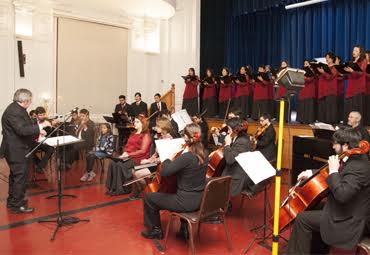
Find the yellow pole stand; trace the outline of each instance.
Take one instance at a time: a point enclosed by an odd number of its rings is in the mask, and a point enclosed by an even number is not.
[[[281,174],[282,150],[283,135],[284,121],[284,105],[285,103],[283,97],[280,101],[280,109],[279,122],[278,141],[277,164],[277,170],[275,188],[274,212],[273,238],[272,243],[272,255],[278,255],[278,251],[279,231],[279,216],[280,202],[281,180]]]

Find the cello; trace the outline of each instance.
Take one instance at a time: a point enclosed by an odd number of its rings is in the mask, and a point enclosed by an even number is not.
[[[279,210],[279,233],[292,223],[299,213],[307,209],[313,208],[315,206],[328,194],[329,190],[326,180],[329,174],[329,170],[328,163],[322,167],[314,174],[309,178],[303,181],[299,181],[290,191],[287,197],[283,202]],[[358,154],[364,154],[368,153],[370,146],[368,142],[363,140],[359,142],[359,148],[354,148],[343,153],[339,157],[340,160],[347,156]]]

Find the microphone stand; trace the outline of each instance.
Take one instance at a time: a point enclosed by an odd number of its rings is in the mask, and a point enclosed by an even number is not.
[[[57,225],[51,238],[51,241],[55,240],[56,235],[61,227],[79,223],[80,222],[89,222],[89,219],[80,219],[76,217],[68,216],[63,216],[62,209],[62,199],[64,196],[76,198],[76,196],[72,195],[62,194],[62,180],[61,167],[59,155],[59,140],[57,140],[57,146],[55,147],[56,151],[56,165],[58,176],[58,190],[57,194],[47,197],[46,199],[57,197],[57,203],[58,215],[56,219],[52,220],[39,220],[38,223],[56,223]],[[66,122],[68,120],[72,117],[72,113],[65,115],[64,121],[60,124],[43,140],[29,153],[25,156],[28,157],[38,148],[53,134],[59,130]],[[62,147],[65,153],[65,146]],[[64,159],[65,162],[65,156]]]

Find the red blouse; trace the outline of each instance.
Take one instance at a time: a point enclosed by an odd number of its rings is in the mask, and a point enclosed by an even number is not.
[[[304,86],[305,85],[303,89],[301,89],[299,93],[298,100],[302,100],[316,98],[316,82],[314,77],[304,77],[305,82]]]
[[[338,94],[337,72],[334,66],[333,65],[330,69],[332,73],[332,74],[325,73],[321,74],[320,73],[318,84],[318,99],[322,98],[326,96],[337,96]]]
[[[367,73],[366,76],[366,94],[369,95],[370,95],[370,74]]]
[[[273,84],[272,86],[272,92],[271,89],[271,85],[272,83],[270,81],[266,81],[265,80],[256,82],[255,83],[253,98],[254,101],[264,100],[271,99],[271,95],[273,92]]]
[[[203,97],[203,99],[207,99],[213,97],[217,96],[216,95],[216,83],[211,83],[213,84],[204,84]]]
[[[137,134],[135,133],[130,136],[125,147],[125,150],[128,154],[129,158],[133,159],[135,163],[136,164],[140,164],[141,159],[145,159],[149,158],[150,154],[151,140],[150,134],[148,133]]]
[[[247,82],[242,82],[236,83],[236,89],[235,98],[237,98],[243,96],[249,96],[250,92],[250,87],[249,89],[250,83],[249,81],[245,81]]]
[[[219,98],[218,100],[219,102],[223,102],[227,101],[232,98],[232,83],[224,84],[221,83],[220,86],[219,94]]]
[[[190,99],[197,98],[198,96],[198,80],[195,81],[185,82],[185,88],[183,96],[184,99]]]
[[[362,71],[363,72],[357,72],[355,71],[348,75],[348,83],[346,95],[346,98],[349,98],[359,94],[365,93],[366,91],[366,68],[367,64],[365,59],[362,61],[357,63],[360,67]]]
[[[345,77],[343,76],[339,76],[337,77],[338,87],[338,94],[339,96],[343,96],[344,94],[344,83]]]

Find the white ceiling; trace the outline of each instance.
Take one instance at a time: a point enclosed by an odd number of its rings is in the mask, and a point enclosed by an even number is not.
[[[176,0],[14,0],[14,4],[19,7],[21,6],[27,10],[27,6],[36,6],[42,4],[51,4],[55,11],[70,12],[79,11],[83,10],[96,12],[113,13],[118,15],[153,18],[170,19],[175,13],[175,4]]]

